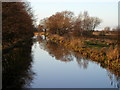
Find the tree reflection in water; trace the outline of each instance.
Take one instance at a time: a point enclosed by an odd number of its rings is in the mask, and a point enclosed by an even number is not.
[[[42,41],[38,42],[41,44],[42,43],[41,47],[42,46],[41,48],[45,50],[53,57],[55,57],[56,60],[60,60],[64,62],[68,62],[73,60],[73,56],[72,55],[68,50],[63,48],[63,47],[58,45],[58,44],[51,41],[43,41],[41,42]]]
[[[112,82],[110,82],[112,86],[120,88],[120,76],[117,76],[110,72],[109,71],[108,69],[108,75],[111,81]]]
[[[89,61],[81,56],[79,53],[75,52],[73,52],[74,57],[75,57],[78,64],[80,68],[88,69],[87,68],[89,64]]]
[[[41,38],[43,37],[39,37],[38,40],[41,48],[45,50],[53,57],[55,57],[56,60],[59,60],[63,62],[68,62],[73,61],[74,58],[78,64],[80,68],[87,69],[87,68],[89,64],[89,58],[81,56],[80,53],[71,51],[56,43],[49,40],[45,40]],[[116,87],[120,88],[120,72],[112,69],[106,68],[107,72],[108,70],[108,75],[111,81],[111,85]],[[104,68],[106,67],[104,66],[100,66]],[[100,65],[102,64],[100,63],[99,63]]]
[[[8,53],[3,53],[3,62],[2,60],[3,64],[2,62],[3,66],[3,80],[1,81],[3,81],[2,85],[3,83],[3,88],[23,88],[30,84],[33,77],[33,73],[34,74],[32,70],[31,69],[32,60],[31,55],[31,47],[32,45],[31,40],[30,42],[24,43],[23,44],[21,47],[15,48]]]

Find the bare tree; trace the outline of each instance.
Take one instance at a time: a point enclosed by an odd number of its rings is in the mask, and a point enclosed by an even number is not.
[[[74,12],[68,11],[64,11],[62,12],[58,12],[54,15],[50,16],[49,18],[42,20],[43,22],[42,23],[44,24],[44,28],[48,29],[49,32],[55,34],[63,35],[64,34],[70,30],[72,25],[72,18],[74,14],[72,13]]]
[[[54,34],[63,35],[71,31],[77,34],[82,36],[84,32],[84,34],[86,34],[91,33],[101,22],[101,20],[99,18],[95,17],[90,17],[87,11],[84,12],[79,14],[77,17],[73,17],[74,15],[74,13],[70,11],[61,11],[63,12],[58,12],[48,18],[43,19],[40,24],[40,25],[44,25],[42,26],[46,29],[45,30],[47,29],[50,33]]]
[[[94,30],[101,22],[101,20],[99,18],[95,17],[90,17],[87,11],[84,12],[79,14],[77,18],[76,19],[75,23],[74,24],[74,30],[76,33],[77,31],[79,35],[83,35],[83,33],[85,34],[89,34],[87,33],[91,34],[89,32],[95,31]]]
[[[91,23],[92,21],[92,30],[93,30],[103,21],[97,17],[93,17],[90,19],[92,19]]]
[[[104,31],[110,31],[110,27],[106,27],[105,26]]]

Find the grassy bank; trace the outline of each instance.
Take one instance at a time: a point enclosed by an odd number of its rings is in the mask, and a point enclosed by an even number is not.
[[[113,71],[118,72],[117,74],[116,72],[117,75],[120,74],[119,71],[120,73],[120,60],[119,53],[118,49],[119,47],[117,43],[117,41],[113,40],[101,39],[103,40],[91,38],[79,37],[80,38],[76,37],[78,38],[74,37],[69,37],[71,38],[64,37],[57,35],[49,35],[48,38],[50,40],[53,42],[60,44],[64,47],[68,49],[69,50],[74,51],[72,52],[77,52],[84,57],[92,60],[93,61],[94,61],[100,64],[102,67],[107,68]]]

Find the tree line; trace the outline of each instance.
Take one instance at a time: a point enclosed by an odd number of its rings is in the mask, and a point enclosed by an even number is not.
[[[26,2],[3,2],[2,5],[2,31],[3,39],[2,37],[3,44],[3,48],[7,46],[12,45],[12,44],[21,40],[23,40],[31,37],[32,36],[33,36],[34,20],[34,18],[31,7],[30,8],[30,3]]]
[[[89,16],[88,12],[86,11],[85,10],[82,14],[81,12],[78,16],[75,16],[73,12],[69,11],[61,11],[63,12],[58,12],[51,16],[47,18],[45,18],[41,20],[39,25],[38,26],[38,30],[41,32],[48,32],[52,34],[57,34],[62,36],[63,35],[67,34],[71,32],[75,34],[76,35],[84,35],[89,34],[89,36],[91,32],[94,31],[95,28],[100,24],[102,20],[101,19],[97,17],[93,17]]]

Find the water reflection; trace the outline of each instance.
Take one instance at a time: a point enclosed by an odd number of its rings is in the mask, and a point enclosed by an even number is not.
[[[46,38],[46,40],[39,36],[38,38],[34,38],[33,43],[34,43],[33,46],[32,46],[32,42],[24,43],[23,47],[13,49],[13,50],[8,53],[3,54],[3,88],[20,88],[33,87],[34,85],[34,88],[48,87],[68,87],[68,88],[72,87],[80,88],[85,87],[83,88],[90,87],[107,87],[111,88],[112,87],[116,87],[120,88],[120,72],[109,68],[105,68],[106,71],[104,72],[104,70],[100,68],[99,67],[100,65],[95,62],[96,64],[92,64],[90,59],[85,57],[84,57],[77,52],[74,52],[63,47],[63,46],[51,41]],[[44,51],[45,51],[49,54],[44,53],[44,55],[40,55],[43,53],[38,51],[42,49]],[[111,86],[107,83],[110,79],[110,82],[109,82]],[[51,61],[49,60],[53,59],[56,61]],[[36,75],[36,80],[35,78],[34,71]],[[31,59],[31,55],[32,53],[33,57]],[[58,62],[57,60],[61,61],[62,63]],[[78,65],[77,67],[75,63],[79,64]],[[105,73],[107,70],[107,74],[106,76]],[[107,80],[107,77],[109,77],[109,80]],[[95,67],[98,66],[97,70]],[[31,46],[34,48],[31,49]],[[64,61],[65,63],[64,65],[63,63]],[[38,47],[39,44],[39,49]],[[30,51],[33,50],[32,52]],[[33,68],[34,65],[34,70]],[[44,57],[45,55],[45,59]],[[43,62],[42,60],[43,58]],[[78,70],[77,68],[78,66]]]
[[[31,82],[33,78],[33,74],[34,74],[32,70],[31,69],[32,60],[31,55],[31,47],[32,45],[31,40],[30,42],[24,43],[23,44],[21,47],[15,48],[8,53],[3,53],[3,59],[2,63],[3,67],[2,66],[3,72],[3,81],[2,79],[3,88],[24,88],[28,86]]]
[[[89,61],[83,57],[78,53],[77,52],[73,52],[74,57],[75,57],[78,64],[80,68],[88,69],[87,68],[89,64]]]
[[[108,76],[109,76],[111,82],[110,82],[112,86],[116,87],[120,89],[120,76],[116,76],[114,75],[110,72],[108,72]]]
[[[55,57],[56,60],[60,60],[64,62],[68,62],[73,60],[73,57],[69,50],[66,49],[56,43],[53,42],[49,40],[45,40],[41,38],[43,37],[39,37],[38,40],[40,45],[40,49],[41,48],[47,51],[50,55],[50,56]]]
[[[90,59],[89,61],[89,59],[85,59],[87,58],[82,56],[77,52],[75,52],[68,50],[62,46],[56,43],[49,40],[45,40],[41,38],[43,37],[41,37],[37,38],[37,39],[39,43],[40,47],[41,48],[48,52],[50,56],[54,57],[56,60],[59,60],[63,62],[69,62],[74,60],[75,59],[78,64],[80,68],[87,69],[89,64]],[[115,87],[120,88],[120,72],[118,71],[107,68],[106,69],[108,73],[107,73],[109,77],[109,79],[111,80],[110,84],[111,82],[111,86]],[[104,67],[106,66],[102,66],[100,67]],[[98,66],[100,64],[99,62]],[[97,65],[97,62],[96,63]]]

